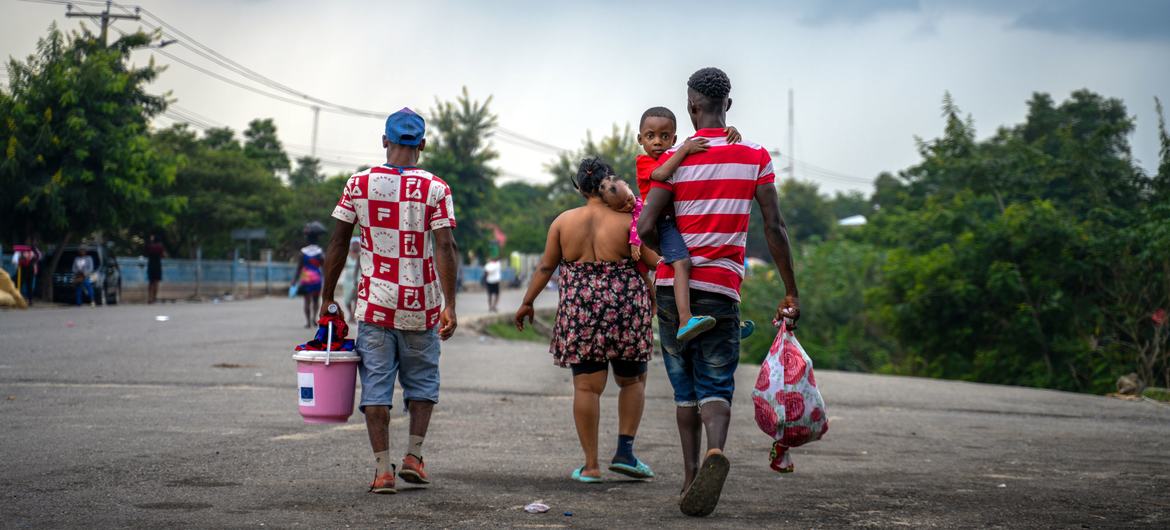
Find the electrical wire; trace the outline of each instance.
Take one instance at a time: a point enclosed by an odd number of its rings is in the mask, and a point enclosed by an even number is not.
[[[255,83],[287,95],[278,94],[231,78],[193,63],[163,49],[152,49],[151,53],[157,54],[215,79],[275,100],[308,108],[317,108],[331,113],[382,120],[388,112],[357,108],[313,96],[277,81],[230,58],[196,39],[145,7],[124,5],[119,3],[110,4],[128,14],[136,14],[150,19],[138,21],[144,26],[163,35],[174,37],[179,45],[218,66]],[[497,125],[495,131],[498,139],[508,144],[558,156],[573,151]],[[826,180],[844,184],[871,184],[873,180],[848,175],[794,158],[799,174],[810,175],[819,180]],[[94,0],[20,0],[25,2],[55,5],[77,5],[93,7],[104,7],[106,3]],[[193,116],[192,125],[202,124],[213,128],[213,120]],[[176,116],[191,115],[190,111],[171,111]],[[115,28],[122,36],[127,33]]]

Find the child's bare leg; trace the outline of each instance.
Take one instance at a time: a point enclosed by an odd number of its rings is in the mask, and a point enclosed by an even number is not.
[[[690,278],[691,261],[688,257],[671,263],[675,277],[673,287],[680,325],[685,325],[692,317],[691,307],[689,294],[690,290],[689,282]]]

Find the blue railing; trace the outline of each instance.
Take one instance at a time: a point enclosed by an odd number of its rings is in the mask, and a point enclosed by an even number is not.
[[[464,285],[477,284],[481,282],[484,275],[484,270],[482,266],[462,266],[461,271]],[[504,283],[512,282],[516,277],[516,271],[509,267],[504,267],[501,272],[501,282]]]

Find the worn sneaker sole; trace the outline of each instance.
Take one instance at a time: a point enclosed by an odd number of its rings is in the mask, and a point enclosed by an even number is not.
[[[399,477],[406,482],[413,484],[430,484],[430,481],[416,472],[412,470],[405,469],[397,473]]]
[[[371,487],[369,491],[372,493],[381,494],[395,494],[399,491],[393,487]]]
[[[730,465],[729,461],[722,453],[707,456],[691,485],[684,494],[680,504],[680,511],[688,516],[703,517],[711,514],[717,506],[723,486],[729,471]]]

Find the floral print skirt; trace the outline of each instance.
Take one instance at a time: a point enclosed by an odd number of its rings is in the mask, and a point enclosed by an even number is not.
[[[555,364],[564,367],[583,361],[605,361],[609,360],[648,361],[652,354],[651,305],[647,286],[639,274],[632,260],[617,262],[562,262],[560,266],[560,298],[550,351],[553,355]]]

